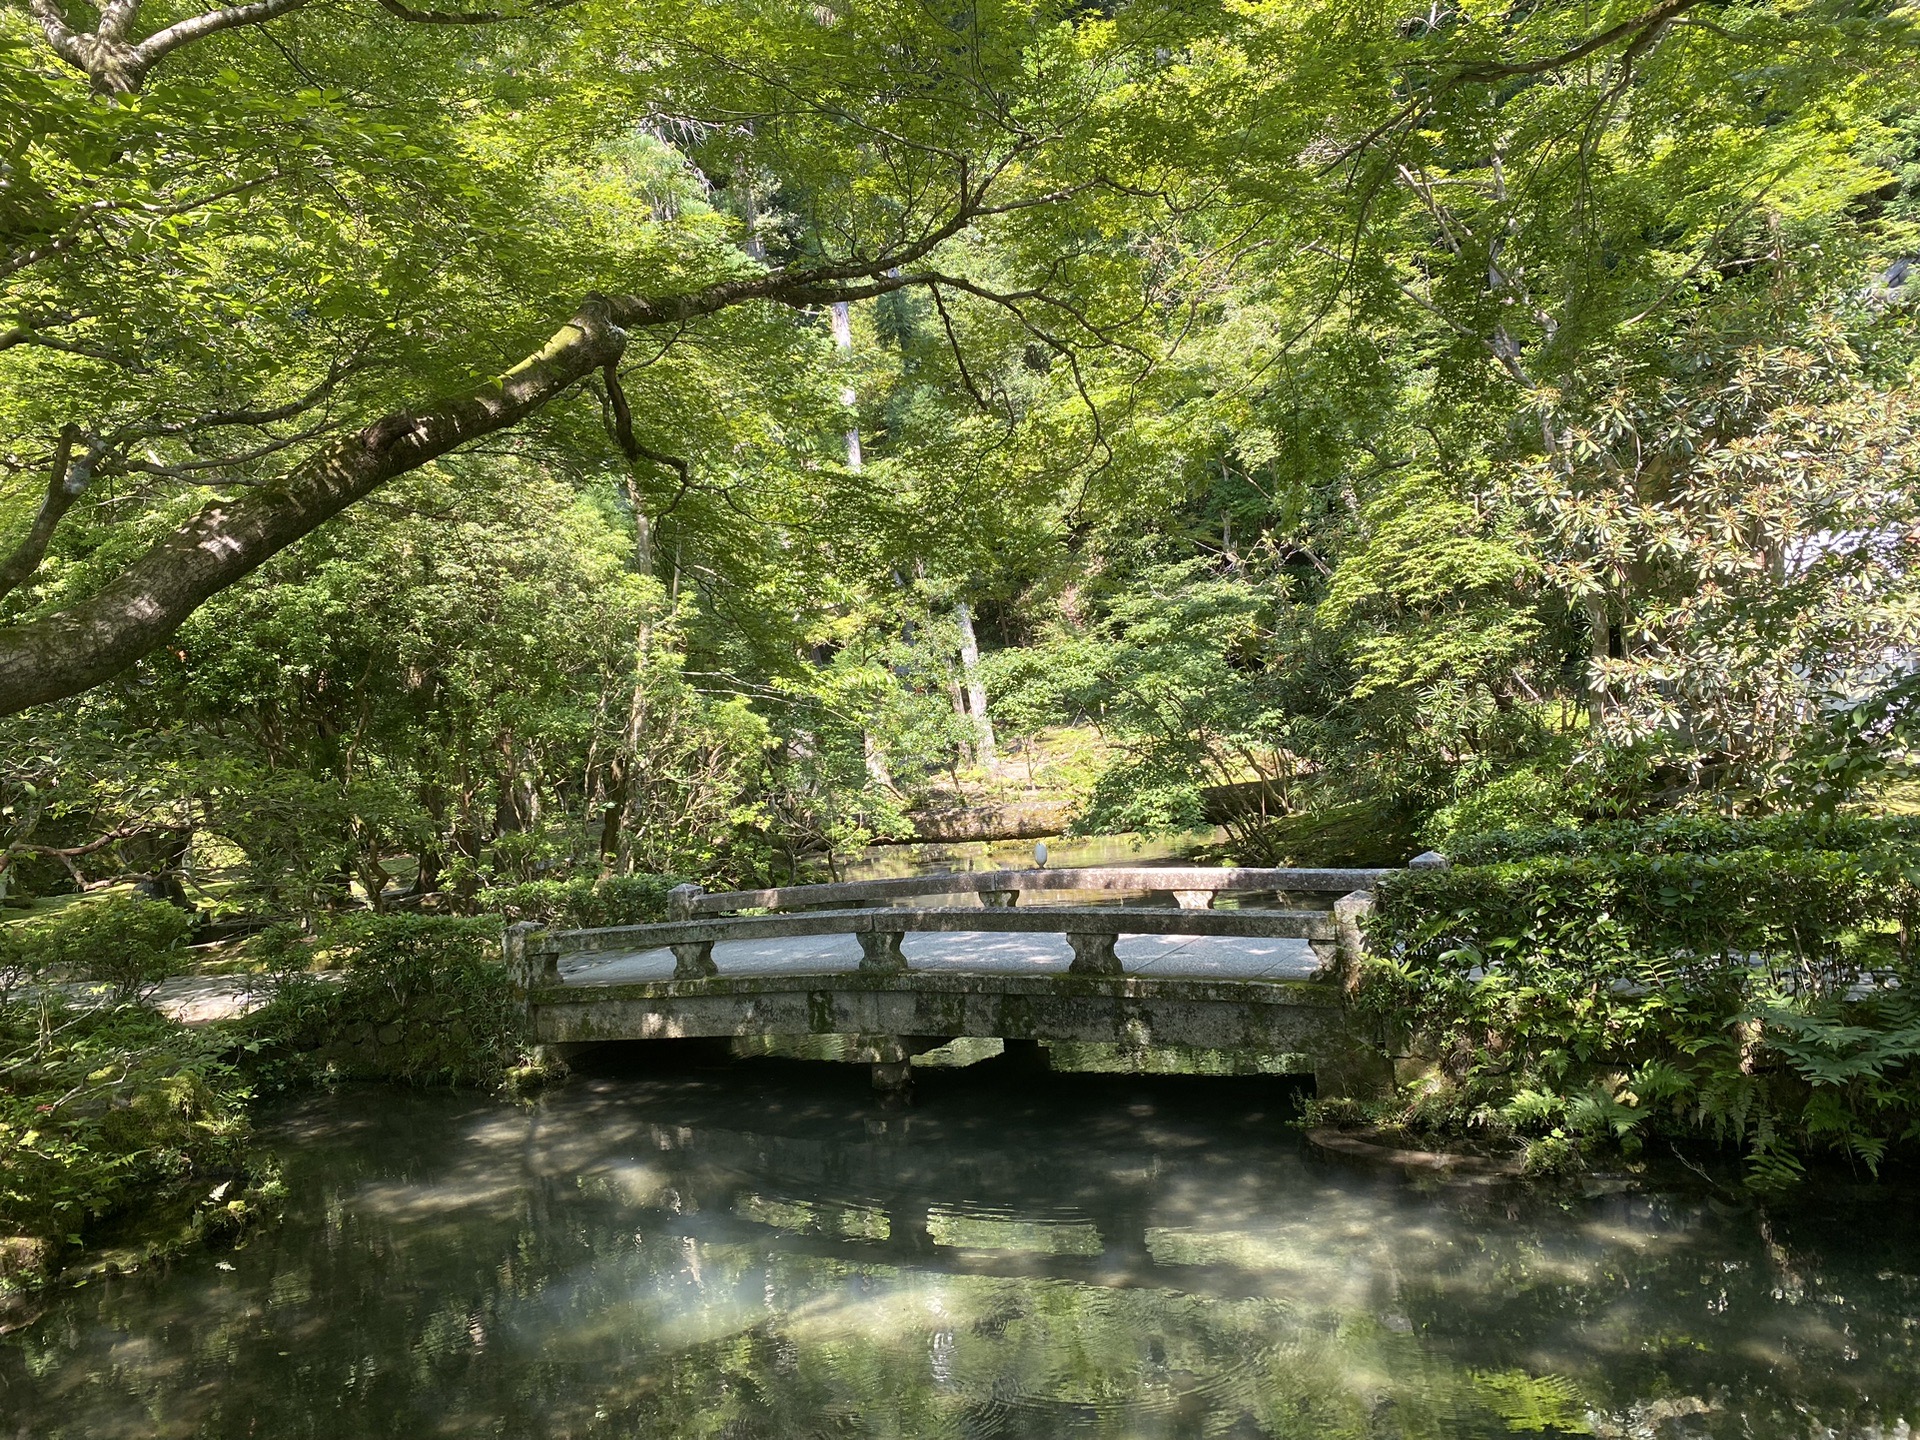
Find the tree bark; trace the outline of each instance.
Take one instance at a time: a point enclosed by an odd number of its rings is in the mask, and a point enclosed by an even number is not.
[[[969,708],[976,733],[975,753],[978,764],[990,768],[996,759],[996,740],[987,707],[987,696],[979,673],[980,656],[976,633],[969,605],[963,600],[956,604],[954,613],[960,636],[962,668]]]
[[[594,297],[540,349],[495,380],[415,414],[398,411],[329,446],[276,483],[213,502],[109,581],[99,592],[69,609],[0,630],[0,714],[83,691],[124,669],[166,638],[204,601],[383,484],[469,441],[515,424],[622,351],[625,335],[610,321],[606,300]]]
[[[852,343],[849,305],[843,301],[831,305],[831,327],[836,349],[844,356],[850,355]],[[850,425],[845,435],[848,469],[857,472],[862,469],[863,457],[859,428],[857,422]],[[840,398],[851,414],[857,402],[857,392],[849,385],[841,387]]]
[[[49,470],[49,480],[45,495],[31,522],[27,536],[0,563],[0,597],[10,592],[39,567],[55,529],[67,511],[83,492],[90,477],[94,456],[89,455],[76,464],[72,460],[72,450],[78,438],[77,427],[69,425],[61,432]]]

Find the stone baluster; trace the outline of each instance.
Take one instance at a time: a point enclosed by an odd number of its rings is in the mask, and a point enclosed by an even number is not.
[[[1011,908],[1016,906],[1019,894],[1018,890],[983,890],[978,892],[982,905],[989,908]]]
[[[675,943],[670,947],[675,957],[674,979],[679,980],[708,978],[718,974],[717,967],[712,957],[713,943],[709,941]]]
[[[1212,890],[1176,890],[1171,892],[1179,908],[1186,910],[1209,910],[1213,908],[1216,892]]]
[[[1066,938],[1075,956],[1069,967],[1069,973],[1114,976],[1123,974],[1115,949],[1117,936],[1112,933],[1066,932]]]
[[[712,957],[713,942],[709,941],[676,943],[670,946],[675,958],[674,980],[709,978],[719,973]],[[669,921],[686,921],[694,919],[698,901],[706,892],[700,884],[689,883],[672,888],[667,896],[667,913]]]
[[[862,953],[859,969],[866,973],[898,974],[906,972],[909,968],[902,949],[903,930],[872,929],[856,932]]]
[[[1364,948],[1363,922],[1375,907],[1373,891],[1357,890],[1340,897],[1333,906],[1339,974],[1344,987],[1351,991],[1359,984]]]

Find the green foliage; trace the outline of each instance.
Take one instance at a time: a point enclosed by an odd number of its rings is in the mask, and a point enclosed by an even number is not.
[[[48,918],[16,922],[0,931],[0,994],[5,990],[4,976],[55,972],[66,979],[99,981],[112,986],[115,1002],[125,1001],[181,970],[185,962],[184,947],[194,925],[191,915],[169,904],[121,896],[83,900],[63,906]]]
[[[1827,816],[1843,803],[1909,775],[1920,734],[1920,673],[1900,675],[1862,698],[1840,695],[1804,745],[1784,769],[1784,787],[1794,805]]]
[[[1242,848],[1250,861],[1279,866],[1330,866],[1401,867],[1424,847],[1419,837],[1420,815],[1386,800],[1374,799],[1321,809],[1302,810],[1255,827]]]
[[[1076,828],[1174,830],[1222,812],[1247,858],[1364,853],[1344,816],[1390,813],[1451,848],[1519,822],[1576,822],[1683,804],[1836,809],[1905,763],[1916,620],[1914,239],[1916,168],[1910,16],[1833,0],[1682,15],[1558,1],[1416,23],[1323,0],[1217,7],[985,3],[950,14],[891,0],[853,8],[583,1],[480,27],[409,24],[404,9],[283,13],[186,42],[108,103],[54,50],[33,6],[1,15],[0,555],[30,534],[63,462],[73,501],[0,609],[7,632],[99,594],[155,536],[236,494],[261,498],[367,422],[472,389],[595,293],[659,295],[622,358],[491,437],[389,482],[204,605],[135,669],[90,693],[0,726],[0,887],[67,885],[66,867],[139,873],[136,834],[242,857],[195,899],[269,915],[414,902],[587,915],[585,899],[478,897],[541,878],[664,872],[743,882],[909,829],[915,807],[1011,788],[961,682],[985,676],[993,719],[1023,738],[1088,725],[1112,756]],[[786,266],[840,264],[850,281],[759,304]],[[969,676],[951,617],[964,599],[989,649]],[[860,264],[927,240],[895,273]]]
[[[545,761],[563,759],[569,781],[579,753],[614,729],[597,697],[632,673],[635,637],[658,590],[625,569],[626,547],[602,507],[556,484],[471,472],[462,484],[430,474],[406,488],[407,502],[441,512],[430,527],[410,515],[360,515],[206,608],[180,634],[158,698],[182,726],[171,776],[211,826],[244,850],[255,885],[278,908],[306,911],[338,900],[349,876],[375,904],[391,882],[392,858],[411,854],[433,887],[468,896],[488,878],[526,878],[540,865],[590,855],[600,827]],[[659,735],[678,733],[663,716]]]
[[[1579,823],[1575,797],[1569,793],[1564,770],[1558,772],[1544,765],[1526,764],[1471,789],[1433,814],[1426,833],[1430,844],[1466,862],[1476,837],[1520,827],[1549,825],[1575,829]]]
[[[0,1233],[51,1240],[55,1251],[112,1238],[162,1244],[195,1227],[207,1234],[240,1224],[257,1198],[247,1196],[248,1087],[225,1058],[222,1037],[180,1026],[143,1007],[124,1005],[68,1013],[56,1005],[0,1004]]]
[[[1417,1124],[1478,1126],[1536,1139],[1637,1148],[1651,1135],[1703,1134],[1744,1147],[1756,1183],[1783,1183],[1808,1149],[1840,1150],[1873,1167],[1891,1145],[1920,1136],[1920,1050],[1911,990],[1919,974],[1910,940],[1920,922],[1920,847],[1884,826],[1875,849],[1711,848],[1739,831],[1700,825],[1676,832],[1642,826],[1641,848],[1588,851],[1400,874],[1383,883],[1368,931],[1372,953],[1361,995],[1376,1016],[1440,1063],[1441,1083],[1410,1097],[1408,1114]],[[1608,834],[1613,845],[1632,842],[1628,831]]]
[[[276,951],[285,977],[272,1002],[238,1024],[261,1085],[272,1090],[329,1077],[391,1080],[412,1084],[500,1085],[518,1058],[523,1042],[521,1013],[513,997],[500,954],[500,928],[498,920],[362,914],[330,921],[309,941],[285,928],[266,939],[269,952]],[[287,956],[304,952],[309,966],[344,970],[341,978],[316,978],[288,963]]]
[[[32,930],[16,925],[0,925],[0,1003],[6,1003],[20,986],[37,980],[43,975],[46,963],[43,949]]]
[[[599,879],[533,881],[481,891],[476,901],[483,910],[502,916],[507,923],[529,921],[561,928],[594,928],[659,922],[667,918],[666,904],[669,891],[684,881],[674,877],[633,873]]]
[[[1530,824],[1469,834],[1451,843],[1448,856],[1460,865],[1479,866],[1544,856],[1690,854],[1710,855],[1749,849],[1849,851],[1920,845],[1920,816],[1808,815],[1790,813],[1746,818],[1693,815],[1676,815],[1584,825]]]

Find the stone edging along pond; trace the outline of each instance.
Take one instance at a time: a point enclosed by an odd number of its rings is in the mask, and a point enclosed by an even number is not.
[[[1307,1141],[1314,1149],[1325,1154],[1391,1168],[1421,1172],[1452,1178],[1470,1178],[1487,1182],[1525,1179],[1522,1160],[1519,1156],[1503,1158],[1459,1152],[1409,1147],[1395,1143],[1391,1132],[1372,1127],[1352,1131],[1320,1126],[1306,1132]]]

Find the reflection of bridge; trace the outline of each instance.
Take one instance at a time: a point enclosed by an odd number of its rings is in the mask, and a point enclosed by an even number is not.
[[[876,1086],[893,1089],[908,1082],[910,1057],[958,1037],[1248,1052],[1315,1075],[1323,1094],[1372,1090],[1388,1077],[1384,1055],[1350,1023],[1341,982],[1359,951],[1359,923],[1380,870],[1104,867],[1095,869],[980,872],[712,894],[690,885],[674,891],[665,924],[556,932],[519,924],[508,933],[508,956],[539,1040],[549,1044],[692,1037],[843,1036],[851,1041],[847,1057],[871,1062]],[[1078,903],[1020,906],[1020,896],[1041,893]],[[1282,908],[1298,896],[1318,897],[1317,908]],[[1235,908],[1212,908],[1223,893],[1241,897]]]

